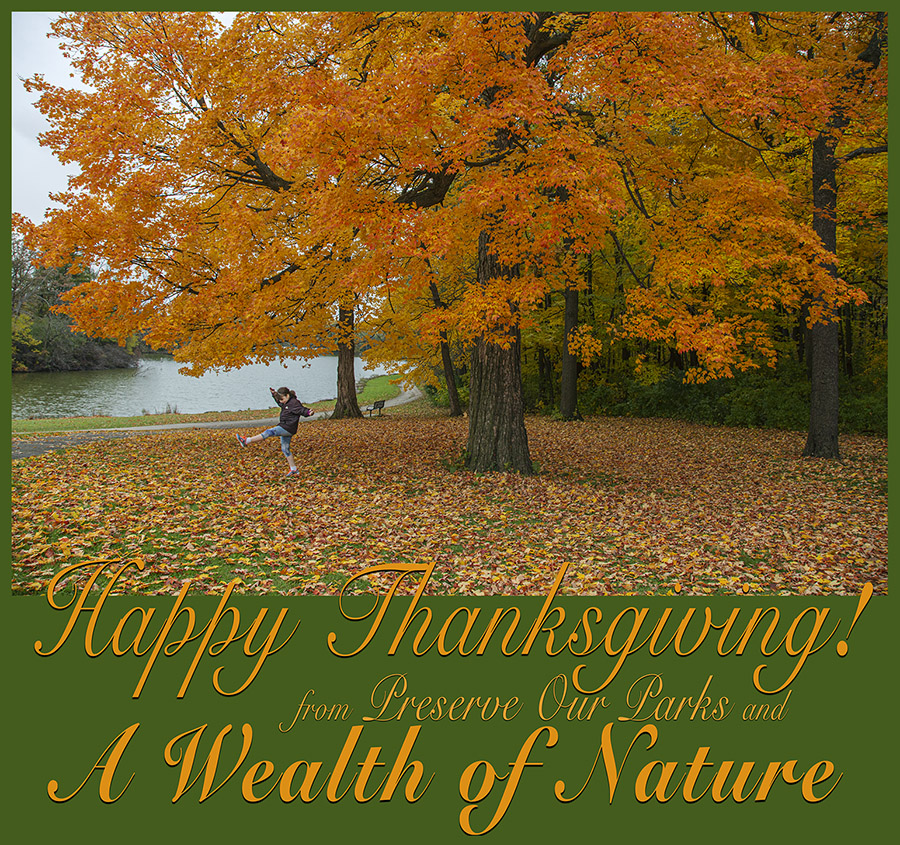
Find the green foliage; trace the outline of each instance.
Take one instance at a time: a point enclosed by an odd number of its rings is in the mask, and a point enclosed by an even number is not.
[[[582,412],[618,416],[676,418],[703,423],[724,424],[728,415],[727,405],[723,401],[722,391],[719,381],[703,385],[683,384],[683,373],[673,371],[653,382],[621,379],[614,383],[600,383],[580,398]]]
[[[867,335],[860,333],[866,343],[856,353],[857,363],[855,381],[863,391],[878,393],[886,391],[887,387],[887,374],[888,342],[886,336],[874,336],[871,332]]]
[[[809,386],[806,382],[783,379],[748,379],[742,380],[722,397],[729,410],[724,424],[738,426],[802,430],[809,425]]]
[[[620,376],[617,380],[599,380],[594,376],[582,374],[581,383],[588,383],[578,398],[581,412],[614,416],[674,418],[704,424],[742,427],[804,430],[809,424],[809,387],[802,369],[796,362],[787,362],[779,367],[776,373],[757,371],[740,374],[732,379],[722,379],[700,385],[683,383],[683,372],[672,370],[656,382],[649,384]],[[869,433],[887,435],[887,395],[885,389],[865,393],[848,380],[841,385],[840,420],[841,430],[846,433]]]
[[[443,374],[438,375],[439,386],[425,385],[423,389],[426,398],[432,406],[440,408],[449,408],[450,404],[449,392]],[[463,373],[456,373],[457,389],[460,403],[464,410],[468,406],[469,398],[468,372]]]
[[[18,372],[39,369],[42,356],[40,344],[34,337],[32,333],[32,319],[26,313],[12,319],[11,334],[11,352],[12,372]]]
[[[73,332],[71,319],[52,310],[60,303],[61,294],[87,279],[86,275],[70,275],[65,268],[49,268],[41,266],[34,254],[25,248],[21,240],[14,236],[12,242],[11,306],[13,315],[11,338],[11,367],[14,372],[32,371],[88,370],[131,367],[136,363],[133,353],[142,347],[138,338],[131,338],[127,349],[111,341],[93,339],[79,332]]]
[[[839,420],[840,430],[848,432],[887,435],[887,390],[884,386],[879,392],[858,395],[846,390],[841,395]]]
[[[113,341],[95,340],[81,333],[72,331],[69,318],[53,313],[49,313],[34,320],[31,333],[41,349],[37,366],[28,367],[34,370],[88,370],[129,367],[136,364],[135,358]]]

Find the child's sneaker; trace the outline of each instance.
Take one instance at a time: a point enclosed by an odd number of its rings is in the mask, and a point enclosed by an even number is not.
[[[240,434],[236,434],[236,437],[239,443],[242,447],[246,447],[247,446],[246,439],[242,436]]]
[[[286,478],[299,477],[299,473],[298,470],[291,470],[287,473]]]

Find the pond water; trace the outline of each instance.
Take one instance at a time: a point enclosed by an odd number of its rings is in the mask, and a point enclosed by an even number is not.
[[[286,386],[294,390],[302,401],[308,403],[336,397],[337,356],[325,356],[306,361],[287,361],[268,364],[255,364],[227,371],[211,371],[199,377],[185,376],[178,371],[181,365],[168,357],[148,356],[141,360],[137,368],[95,371],[34,373],[13,373],[12,378],[12,418],[87,416],[97,415],[130,416],[176,410],[181,413],[201,413],[207,411],[234,411],[274,407],[268,388]],[[383,368],[365,369],[362,359],[356,358],[356,379],[392,372]]]

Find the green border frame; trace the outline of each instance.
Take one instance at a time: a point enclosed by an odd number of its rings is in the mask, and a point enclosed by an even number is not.
[[[180,842],[205,833],[234,840],[285,835],[407,841],[423,836],[434,842],[466,842],[457,818],[465,803],[459,795],[458,777],[467,764],[484,758],[503,775],[529,733],[546,725],[558,728],[558,742],[551,750],[542,745],[550,732],[542,733],[531,758],[544,764],[526,769],[506,816],[488,835],[498,842],[538,841],[562,834],[575,838],[680,836],[747,842],[804,835],[830,843],[894,827],[897,741],[896,692],[897,600],[890,595],[872,598],[849,637],[850,653],[841,659],[830,643],[810,658],[791,688],[784,720],[750,724],[737,719],[660,722],[657,744],[647,751],[645,738],[637,740],[611,805],[601,763],[581,797],[564,805],[552,795],[556,779],[565,779],[567,796],[582,782],[597,753],[604,723],[610,720],[620,755],[638,729],[637,723],[619,723],[630,683],[645,673],[661,673],[667,695],[696,697],[711,674],[714,691],[739,703],[780,703],[787,692],[766,697],[753,692],[751,678],[760,654],[721,658],[707,645],[690,657],[634,655],[608,690],[611,708],[586,721],[540,720],[535,704],[546,682],[580,662],[571,656],[414,657],[404,646],[392,657],[379,640],[355,658],[337,658],[327,650],[327,632],[353,638],[355,627],[342,619],[335,599],[312,598],[282,600],[242,597],[233,602],[245,619],[268,605],[274,614],[283,605],[300,628],[282,652],[271,656],[253,684],[238,697],[221,696],[211,686],[211,669],[223,662],[225,679],[246,672],[247,658],[228,651],[223,661],[203,660],[183,700],[175,696],[190,660],[187,650],[156,665],[139,700],[130,695],[143,664],[138,657],[88,657],[74,638],[53,657],[37,657],[32,643],[57,637],[64,617],[43,599],[3,596],[7,731],[3,824],[10,832],[38,841],[87,836],[103,841],[124,835],[136,841],[156,841],[162,833]],[[302,723],[285,734],[276,725],[292,716],[307,689],[325,703],[349,703],[360,716],[378,678],[407,672],[411,695],[518,695],[526,705],[511,721],[398,721],[364,724],[359,747],[384,746],[381,759],[389,761],[411,726],[422,725],[412,753],[436,778],[418,801],[354,801],[352,792],[339,801],[282,802],[276,792],[256,805],[241,799],[237,775],[203,803],[197,800],[198,783],[175,804],[171,802],[178,772],[163,759],[164,746],[174,735],[208,723],[207,738],[227,723],[237,726],[225,740],[222,762],[234,759],[241,723],[253,724],[254,736],[248,763],[267,758],[282,767],[298,759],[321,760],[327,774],[346,736],[349,722]],[[821,759],[831,759],[842,776],[833,794],[817,805],[801,799],[797,786],[779,785],[766,801],[637,802],[632,791],[639,765],[654,759],[679,761],[679,777],[699,747],[710,746],[709,760],[764,761],[798,758],[798,772]],[[571,617],[596,604],[608,620],[629,605],[648,608],[654,618],[670,606],[678,619],[689,608],[710,606],[719,619],[731,608],[776,607],[789,620],[811,606],[842,619],[836,639],[845,635],[858,603],[853,597],[745,599],[564,599],[559,602]],[[141,724],[122,759],[112,790],[124,787],[123,772],[136,774],[120,800],[106,805],[97,795],[98,771],[75,799],[57,806],[47,798],[47,783],[57,777],[61,792],[72,791],[115,736],[135,722]],[[527,619],[540,613],[541,598],[482,599],[485,609],[517,605]],[[111,599],[101,629],[137,606],[151,607],[153,600]],[[506,781],[500,781],[471,817],[476,826],[485,824]],[[214,613],[216,599],[188,597],[202,619]],[[774,674],[786,671],[792,662],[780,653],[768,661]],[[434,600],[444,614],[475,599]],[[405,606],[399,601],[384,625],[396,625]],[[896,372],[897,356],[891,330],[890,373]],[[891,377],[890,420],[895,420],[896,391]],[[355,756],[341,787],[345,787],[362,756]],[[779,8],[809,8],[809,4],[779,4]],[[359,8],[352,4],[328,4],[330,8]],[[890,272],[898,266],[892,250]],[[2,526],[11,530],[7,511]]]

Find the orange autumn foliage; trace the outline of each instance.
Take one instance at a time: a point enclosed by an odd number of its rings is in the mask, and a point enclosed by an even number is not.
[[[381,357],[425,359],[443,331],[466,343],[481,337],[506,345],[512,329],[540,320],[544,294],[580,282],[579,260],[625,229],[645,257],[628,292],[628,307],[617,330],[696,352],[698,381],[775,361],[765,313],[813,301],[830,310],[861,295],[822,269],[828,259],[810,227],[789,168],[778,169],[734,139],[776,116],[780,147],[801,142],[804,128],[826,120],[835,98],[837,56],[812,63],[799,54],[772,47],[748,63],[745,53],[727,49],[703,17],[670,13],[242,13],[226,28],[210,13],[72,13],[64,14],[53,27],[91,91],[71,91],[31,79],[52,127],[43,140],[81,171],[42,227],[30,227],[29,238],[51,263],[66,263],[73,254],[101,271],[96,280],[73,290],[67,309],[81,330],[123,339],[141,331],[151,344],[172,349],[196,371],[279,357],[309,356],[335,346],[336,305],[354,303],[357,326],[385,338]],[[499,261],[518,270],[484,282],[464,275],[484,230]],[[436,268],[456,282],[456,296],[438,315],[429,304]],[[598,340],[580,332],[577,353],[587,358],[596,352]]]

